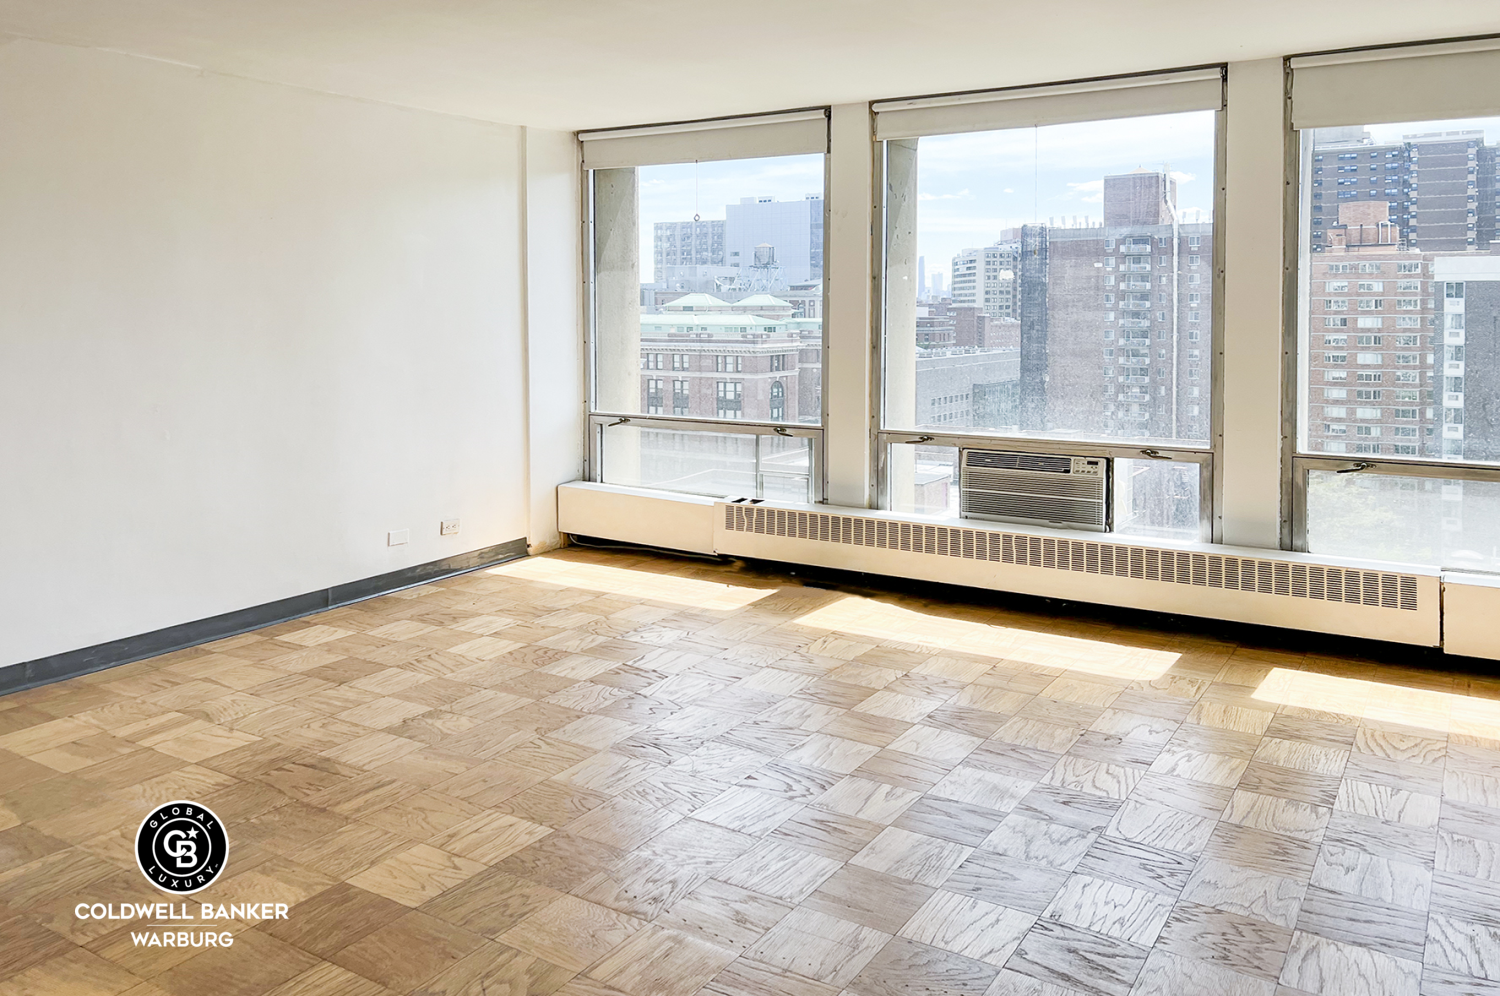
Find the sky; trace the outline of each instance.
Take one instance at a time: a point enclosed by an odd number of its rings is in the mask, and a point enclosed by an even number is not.
[[[1484,130],[1486,144],[1493,145],[1500,141],[1500,117],[1481,118],[1387,124],[1367,125],[1366,129],[1376,144],[1400,143],[1404,136],[1443,131]]]
[[[1073,218],[1101,223],[1103,177],[1140,168],[1172,171],[1178,182],[1178,208],[1202,211],[1202,220],[1211,220],[1213,195],[1214,111],[1194,112],[921,138],[918,147],[918,253],[925,258],[927,274],[949,273],[952,258],[961,250],[994,243],[1003,229],[1034,223],[1072,224]]]
[[[1178,180],[1178,207],[1211,221],[1214,167],[1214,112],[1194,112],[921,138],[919,145],[918,253],[925,257],[927,274],[949,274],[952,257],[961,250],[993,243],[1005,229],[1029,223],[1071,224],[1073,217],[1099,219],[1102,215],[1102,177],[1143,167],[1152,170],[1169,169]],[[745,197],[774,195],[778,200],[800,200],[823,189],[823,155],[806,155],[644,167],[640,171],[640,222],[642,282],[652,280],[652,228],[656,221],[723,220],[726,205]],[[1399,142],[1403,136],[1430,131],[1483,129],[1489,144],[1500,142],[1500,117],[1366,126],[1374,142]]]
[[[1102,177],[1138,168],[1169,169],[1177,177],[1179,207],[1200,210],[1205,221],[1211,217],[1213,193],[1214,112],[1197,112],[922,138],[919,145],[919,253],[925,257],[928,274],[949,272],[952,257],[964,249],[994,243],[1004,229],[1027,223],[1102,216]],[[771,195],[780,200],[798,200],[823,188],[823,156],[810,155],[644,167],[639,171],[642,281],[651,281],[653,223],[661,221],[724,219],[725,205],[746,197]]]

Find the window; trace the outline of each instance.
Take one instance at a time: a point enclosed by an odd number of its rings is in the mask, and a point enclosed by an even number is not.
[[[1199,252],[1213,246],[1215,140],[1221,83],[1214,72],[1201,78],[1204,109],[1148,114],[1159,88],[1141,87],[1139,116],[1003,127],[1006,116],[1030,117],[1030,98],[1010,95],[979,113],[940,105],[875,107],[885,183],[882,373],[884,500],[892,509],[921,506],[922,456],[910,441],[925,435],[964,433],[977,446],[1015,446],[1017,439],[1073,441],[1075,449],[1127,440],[1189,465],[1194,484],[1191,500],[1166,476],[1146,472],[1139,496],[1192,504],[1192,535],[1200,533],[1198,473],[1210,464],[1212,406],[1189,403],[1188,382],[1213,374],[1201,358],[1190,363],[1187,351],[1209,337],[1188,325],[1210,320],[1213,261]],[[981,254],[993,255],[1017,291],[1005,300],[990,300],[979,288],[962,302],[1005,324],[1007,340],[993,347],[943,342],[922,335],[932,323],[914,289],[917,263],[953,274],[954,308],[959,308],[960,262]],[[973,396],[960,422],[941,422],[926,402],[940,383],[951,383]],[[1086,191],[1076,219],[1048,218],[1053,191]],[[1115,326],[1114,355],[1099,363],[1098,332],[1106,322]]]
[[[1490,217],[1482,235],[1462,220],[1468,207],[1462,167],[1471,148],[1493,149],[1500,141],[1500,116],[1428,121],[1408,119],[1383,124],[1379,109],[1395,98],[1389,88],[1371,85],[1310,93],[1308,79],[1335,79],[1335,72],[1383,74],[1392,82],[1432,61],[1424,57],[1414,62],[1404,59],[1326,64],[1306,71],[1293,59],[1292,114],[1301,147],[1299,261],[1302,279],[1297,333],[1300,368],[1298,427],[1286,491],[1292,497],[1292,543],[1313,552],[1500,570],[1500,422],[1472,414],[1500,404],[1494,360],[1466,348],[1464,327],[1473,314],[1487,331],[1500,320],[1500,277],[1500,257],[1488,253],[1496,218]],[[1395,335],[1358,335],[1356,365],[1353,447],[1339,451],[1324,444],[1330,419],[1324,391],[1327,338],[1323,318],[1336,280],[1328,276],[1335,266],[1353,268],[1358,311],[1395,311]],[[1335,219],[1312,222],[1314,157],[1361,150],[1411,157],[1413,183],[1377,200],[1338,206]],[[1342,453],[1369,458],[1373,466],[1354,474]],[[1444,478],[1444,464],[1463,464],[1470,479]],[[1420,97],[1440,109],[1444,92],[1440,87]],[[1433,343],[1421,342],[1421,328],[1436,329]],[[1416,177],[1424,179],[1418,200]]]
[[[718,381],[716,385],[717,399],[717,417],[723,419],[738,419],[743,417],[743,383],[736,381]]]
[[[590,471],[594,480],[715,495],[770,496],[809,502],[821,494],[813,451],[820,446],[826,115],[817,111],[666,130],[620,130],[580,135],[588,179],[591,264],[589,268],[590,404]],[[743,424],[724,432],[714,427],[721,419]],[[670,369],[676,375],[668,382],[655,372]]]

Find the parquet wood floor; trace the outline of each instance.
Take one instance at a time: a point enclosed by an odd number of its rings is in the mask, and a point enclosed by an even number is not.
[[[1153,994],[1500,994],[1500,682],[998,609],[820,588],[735,567],[576,549],[458,577],[197,648],[0,698],[0,994],[574,996],[1129,996]],[[76,918],[76,903],[167,902],[135,869],[132,834],[151,807],[179,797],[205,802],[224,820],[232,843],[226,875],[190,903],[288,903],[288,919],[230,923],[230,949],[139,948],[130,937],[140,924]]]

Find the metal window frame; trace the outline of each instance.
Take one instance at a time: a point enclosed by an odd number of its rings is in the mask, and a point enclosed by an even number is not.
[[[822,193],[824,273],[821,306],[819,421],[816,425],[804,423],[780,423],[605,412],[597,407],[596,300],[594,170],[582,167],[579,172],[580,200],[582,207],[580,247],[583,282],[582,343],[585,369],[583,479],[602,484],[603,463],[602,426],[624,419],[637,426],[760,435],[775,435],[811,438],[811,501],[822,502],[827,489],[824,434],[829,418],[827,393],[824,389],[829,360],[827,324],[828,304],[828,282],[826,278],[827,237],[830,218],[830,152],[825,141],[823,153],[823,189]],[[716,126],[739,127],[755,119],[774,119],[788,111],[689,122],[696,131]],[[650,124],[611,130],[610,134],[671,134],[683,129],[679,122],[664,125]],[[826,125],[831,108],[825,106],[803,110],[821,111]]]
[[[658,415],[634,415],[599,413],[589,413],[586,419],[587,446],[586,457],[589,466],[593,471],[587,479],[601,484],[604,461],[604,428],[625,423],[640,428],[810,439],[810,503],[823,502],[825,473],[824,434],[821,426],[726,419],[708,419]],[[709,496],[708,492],[693,492]]]
[[[1283,268],[1285,277],[1283,336],[1283,388],[1281,400],[1282,456],[1281,546],[1288,551],[1307,552],[1307,506],[1309,473],[1314,471],[1370,474],[1384,476],[1500,482],[1500,463],[1395,457],[1379,455],[1317,453],[1299,448],[1303,398],[1301,333],[1303,316],[1304,281],[1310,281],[1310,275],[1301,271],[1301,247],[1304,207],[1307,212],[1310,231],[1311,199],[1303,200],[1302,171],[1304,152],[1310,164],[1311,148],[1304,150],[1302,132],[1294,127],[1292,109],[1293,56],[1284,60],[1285,87],[1284,146],[1285,175]]]
[[[935,446],[982,447],[1083,456],[1106,456],[1130,459],[1152,459],[1147,450],[1163,459],[1200,465],[1200,541],[1223,542],[1223,481],[1217,470],[1222,461],[1224,425],[1224,338],[1223,331],[1225,235],[1223,220],[1226,193],[1227,93],[1227,63],[1219,68],[1222,99],[1214,117],[1214,225],[1211,248],[1209,327],[1209,439],[1207,447],[1073,438],[973,433],[932,433],[886,428],[884,371],[887,285],[886,277],[887,197],[885,173],[886,142],[874,139],[873,170],[874,189],[872,255],[872,314],[869,443],[874,452],[870,497],[872,508],[889,509],[888,448],[891,444],[914,443],[920,439]],[[1161,72],[1135,74],[1143,79],[1160,78]]]

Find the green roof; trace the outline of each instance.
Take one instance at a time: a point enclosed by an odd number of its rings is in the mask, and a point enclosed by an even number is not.
[[[701,293],[691,293],[667,303],[663,307],[668,309],[679,310],[706,308],[726,308],[731,307],[728,303],[709,294]]]
[[[792,309],[792,304],[766,293],[760,293],[734,302],[733,307],[741,308],[746,306],[759,307],[768,307]]]

